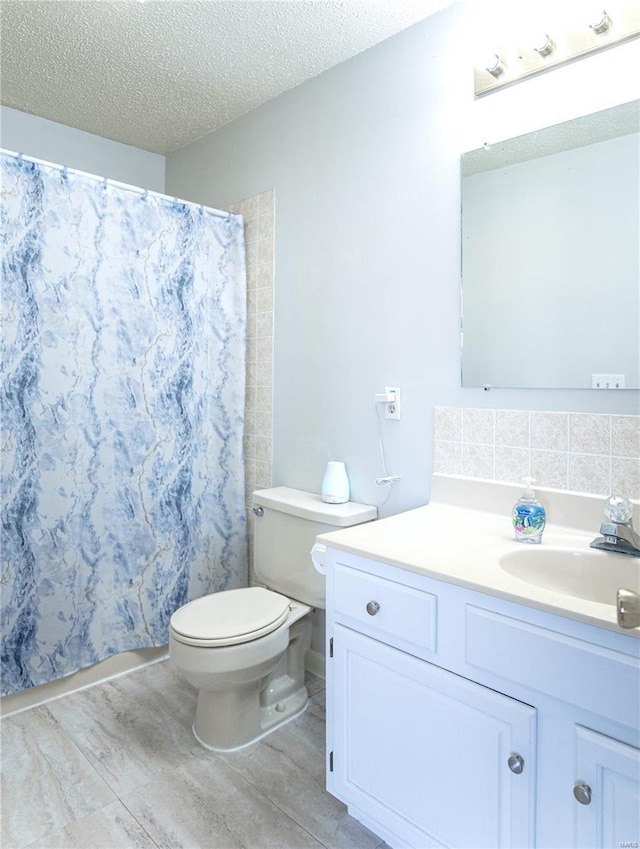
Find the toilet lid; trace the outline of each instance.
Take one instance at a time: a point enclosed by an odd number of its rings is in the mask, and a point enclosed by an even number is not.
[[[186,644],[206,647],[215,646],[228,646],[250,641],[270,633],[286,620],[289,611],[290,599],[275,592],[259,587],[249,587],[210,594],[187,603],[171,615],[170,626],[177,640]]]

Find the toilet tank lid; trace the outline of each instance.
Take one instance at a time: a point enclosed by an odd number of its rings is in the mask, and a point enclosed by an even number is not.
[[[377,510],[375,506],[356,503],[351,501],[340,504],[330,504],[323,501],[320,495],[282,486],[253,492],[253,504],[298,517],[338,527],[346,527],[377,519]]]

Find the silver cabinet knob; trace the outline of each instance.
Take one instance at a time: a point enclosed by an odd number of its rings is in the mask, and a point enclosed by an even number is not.
[[[373,601],[368,602],[366,606],[366,610],[369,615],[374,616],[377,614],[380,609],[379,602],[371,600]]]
[[[578,802],[583,805],[588,805],[591,803],[592,795],[592,790],[588,784],[579,782],[575,784],[573,791],[573,795]]]
[[[252,512],[256,517],[260,517],[264,515],[264,511],[263,507],[259,506],[253,506],[252,508]]]
[[[508,766],[512,773],[517,774],[522,774],[524,767],[524,760],[522,756],[514,753],[508,759]]]

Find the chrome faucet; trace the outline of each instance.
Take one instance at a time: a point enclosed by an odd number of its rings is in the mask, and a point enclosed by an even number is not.
[[[610,521],[602,523],[600,529],[601,536],[590,542],[592,548],[621,553],[632,556],[640,557],[640,536],[633,528],[632,521],[633,507],[628,498],[617,496],[611,496],[606,500],[604,510],[605,514]]]

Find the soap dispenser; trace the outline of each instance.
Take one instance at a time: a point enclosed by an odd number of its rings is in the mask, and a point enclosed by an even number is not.
[[[526,476],[523,480],[525,488],[522,495],[514,506],[512,513],[512,519],[515,532],[515,539],[521,542],[537,544],[541,542],[546,520],[546,512],[544,507],[537,499],[532,486],[534,479]]]

